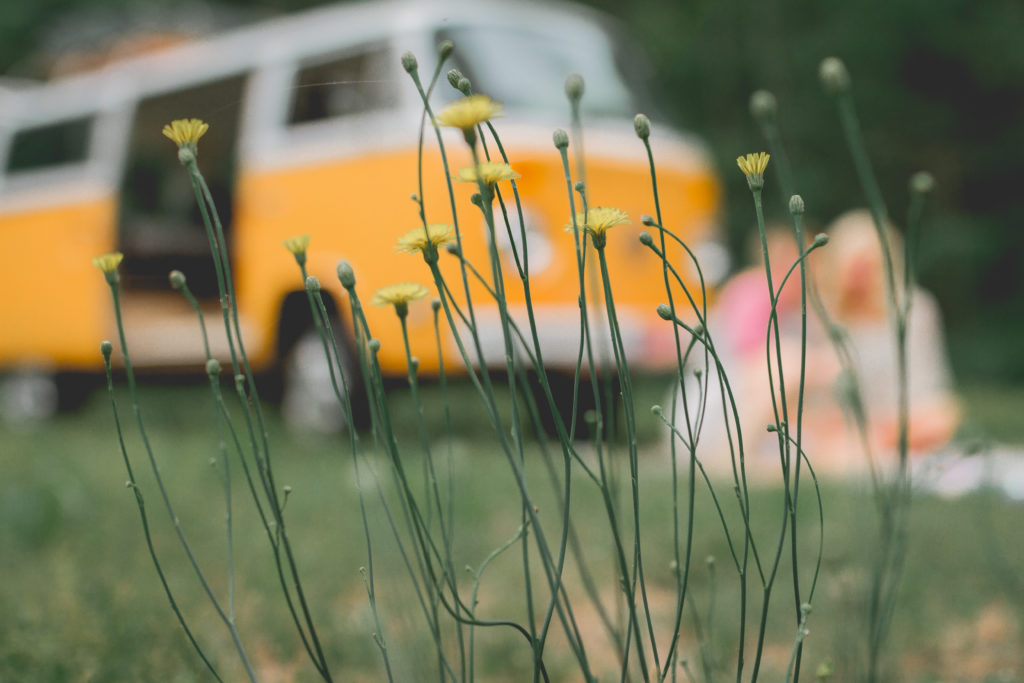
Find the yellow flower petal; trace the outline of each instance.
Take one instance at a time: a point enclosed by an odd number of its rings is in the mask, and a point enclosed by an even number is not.
[[[123,253],[117,252],[113,252],[98,256],[92,259],[92,265],[101,270],[103,273],[108,274],[115,271],[123,259]]]
[[[458,128],[464,131],[473,129],[478,125],[502,114],[502,109],[501,105],[493,101],[489,96],[477,94],[465,97],[446,106],[437,114],[436,119],[439,124],[444,126]]]
[[[427,289],[419,283],[406,282],[402,282],[379,288],[373,297],[372,302],[376,306],[401,305],[406,305],[411,301],[420,299],[425,297],[430,293]]]
[[[310,234],[302,234],[304,235],[294,236],[283,241],[285,248],[294,255],[297,255],[305,252],[308,248],[311,238]]]
[[[410,230],[398,240],[395,246],[395,250],[410,253],[422,252],[430,244],[439,247],[456,240],[454,230],[449,224],[429,224],[426,228],[420,227]]]
[[[746,177],[762,175],[767,167],[770,157],[769,153],[762,152],[749,154],[737,158],[737,164]]]
[[[193,118],[194,119],[179,119],[173,121],[162,129],[163,135],[169,138],[180,147],[187,144],[195,145],[198,141],[209,129],[209,125],[201,120]]]
[[[581,212],[576,214],[576,224],[579,229],[587,231],[594,235],[603,236],[609,229],[618,225],[629,224],[630,220],[627,213],[620,209],[612,207],[593,207],[585,214]],[[573,232],[573,226],[570,222],[564,229],[568,232]]]
[[[452,177],[455,181],[477,183],[479,178],[486,185],[493,185],[501,181],[516,179],[522,177],[507,164],[496,162],[483,162],[476,166],[471,166],[460,169],[457,175]]]

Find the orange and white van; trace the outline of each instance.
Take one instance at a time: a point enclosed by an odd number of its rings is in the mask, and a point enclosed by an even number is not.
[[[161,127],[175,118],[202,118],[211,128],[199,143],[199,161],[226,226],[246,349],[256,369],[280,368],[308,329],[310,318],[302,280],[282,240],[309,232],[309,272],[319,278],[341,321],[346,319],[348,301],[334,274],[339,258],[352,263],[365,302],[381,286],[410,279],[432,287],[429,271],[418,257],[393,251],[397,238],[420,222],[410,194],[417,191],[417,142],[422,111],[420,99],[399,58],[407,50],[417,55],[424,80],[434,70],[440,41],[454,40],[453,62],[479,91],[504,104],[504,116],[495,122],[516,172],[526,220],[533,299],[549,366],[573,368],[580,339],[573,238],[563,230],[571,215],[560,158],[550,139],[554,129],[570,127],[562,83],[574,71],[587,79],[583,105],[587,190],[592,205],[614,205],[628,212],[634,224],[610,231],[607,249],[627,351],[634,366],[658,368],[675,362],[669,332],[654,310],[664,299],[661,264],[637,240],[641,215],[655,213],[645,150],[633,131],[635,81],[622,71],[628,59],[603,17],[573,5],[489,2],[399,1],[339,5],[267,21],[208,38],[190,40],[41,84],[0,91],[0,322],[0,372],[49,374],[102,370],[98,341],[117,338],[108,290],[90,258],[112,250],[125,253],[121,271],[125,323],[135,365],[152,369],[199,368],[203,353],[193,312],[166,281],[170,269],[180,269],[210,312],[208,329],[216,331],[220,320],[211,256],[188,179]],[[655,122],[652,138],[665,224],[696,244],[711,236],[718,203],[719,186],[698,143]],[[440,155],[428,127],[422,193],[429,223],[452,221]],[[474,188],[460,184],[455,190],[466,256],[486,271],[487,249],[482,218],[469,199]],[[367,306],[371,330],[382,342],[380,358],[384,371],[404,375],[405,361],[394,311]],[[413,304],[407,322],[422,373],[438,368],[430,306]],[[473,296],[488,361],[503,362],[496,306],[479,287]],[[453,172],[470,161],[460,134],[445,132]],[[506,264],[510,311],[522,311],[522,295],[510,258]],[[437,107],[459,95],[442,78],[435,91]],[[459,282],[456,258],[442,253],[442,266],[453,284]],[[445,340],[446,367],[461,365],[455,344]],[[224,339],[214,337],[215,354],[223,354]],[[672,249],[672,258],[682,267],[683,251]]]

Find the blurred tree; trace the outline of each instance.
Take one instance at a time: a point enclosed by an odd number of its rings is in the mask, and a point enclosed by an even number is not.
[[[1024,25],[1024,4],[1016,0],[904,0],[856,0],[840,3],[811,0],[701,0],[685,3],[638,0],[627,4],[592,0],[625,20],[651,53],[657,74],[659,101],[675,122],[693,129],[708,140],[727,184],[726,225],[732,248],[739,255],[752,223],[750,199],[733,160],[737,155],[765,147],[745,106],[751,93],[760,87],[773,91],[779,100],[780,124],[794,168],[797,191],[806,199],[809,217],[822,225],[844,210],[864,203],[833,107],[817,85],[817,67],[823,56],[842,56],[851,71],[859,114],[893,221],[902,224],[908,199],[907,180],[915,170],[929,169],[939,181],[921,236],[920,279],[942,302],[957,374],[964,380],[1024,380],[1024,357],[1017,352],[1019,334],[1024,334],[1024,231],[1024,206],[1018,186],[1024,174],[1024,53],[1018,36]],[[775,216],[784,210],[776,201]]]

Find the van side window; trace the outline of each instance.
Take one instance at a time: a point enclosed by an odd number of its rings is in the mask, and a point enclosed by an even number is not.
[[[77,163],[85,161],[87,157],[93,120],[92,116],[24,129],[14,134],[5,171],[9,173],[41,169],[46,167]]]
[[[385,46],[372,46],[343,56],[309,62],[298,70],[293,86],[293,98],[287,122],[292,125],[362,113],[394,106],[398,103],[398,94],[394,83],[389,80],[391,74],[388,59],[397,59]]]

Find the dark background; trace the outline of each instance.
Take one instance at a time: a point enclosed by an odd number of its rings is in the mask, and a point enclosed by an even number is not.
[[[1024,355],[1018,351],[1024,332],[1024,282],[1020,265],[1024,254],[1024,58],[1024,3],[1019,0],[770,0],[690,0],[685,2],[588,0],[619,19],[633,39],[643,47],[653,68],[653,82],[646,84],[662,117],[701,136],[708,142],[727,191],[724,219],[730,244],[739,254],[751,222],[750,197],[734,165],[737,155],[766,148],[747,110],[750,93],[764,87],[778,97],[781,128],[812,225],[823,225],[840,212],[864,204],[832,105],[817,83],[817,65],[824,56],[842,56],[851,71],[859,115],[892,217],[898,224],[906,213],[908,177],[917,170],[930,170],[939,182],[923,226],[919,265],[920,279],[941,301],[956,377],[964,384],[1024,384]],[[6,2],[0,12],[0,72],[16,76],[40,76],[49,54],[65,48],[81,48],[132,29],[131,21],[177,23],[169,29],[209,30],[319,4],[316,0],[273,0],[224,2],[215,9],[178,2],[127,3],[119,0],[38,0],[34,2]],[[765,196],[778,212],[775,192]]]

